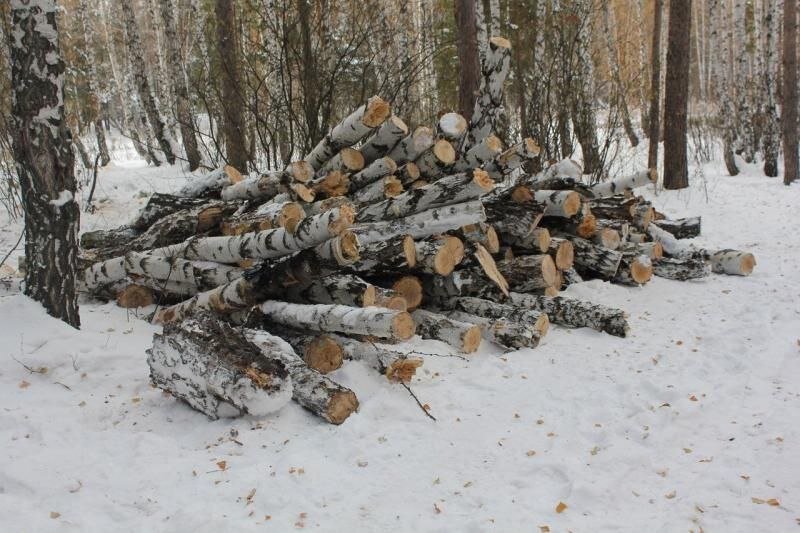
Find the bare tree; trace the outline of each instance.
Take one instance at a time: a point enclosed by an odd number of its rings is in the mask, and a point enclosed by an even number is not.
[[[663,8],[664,0],[655,0],[654,11],[654,21],[652,41],[651,60],[651,88],[649,118],[649,136],[650,142],[648,152],[648,168],[654,169],[658,167],[658,152],[660,137],[660,128],[661,68],[661,42],[662,20]]]
[[[679,189],[688,187],[687,134],[687,124],[690,68],[690,38],[692,11],[690,0],[680,2],[670,1],[669,18],[668,41],[664,115],[664,188],[669,189]]]
[[[764,119],[765,123],[762,138],[762,146],[764,157],[764,174],[769,177],[778,177],[778,160],[780,145],[780,128],[777,111],[777,52],[778,26],[779,18],[776,4],[776,0],[765,0],[763,22],[765,38],[763,67]]]
[[[784,0],[783,48],[783,76],[782,131],[784,154],[784,184],[789,185],[798,178],[798,116],[797,109],[798,105],[797,70],[797,2],[793,0]]]
[[[181,59],[180,42],[178,38],[175,19],[173,12],[174,8],[172,0],[160,0],[160,9],[164,28],[167,51],[166,61],[175,94],[175,110],[183,144],[190,170],[195,170],[200,165],[200,156],[194,131],[194,124],[185,73],[181,65]]]
[[[480,83],[480,72],[477,35],[476,6],[474,0],[454,0],[456,26],[458,31],[458,41],[457,46],[459,61],[459,76],[458,97],[460,113],[465,117],[471,117]]]
[[[227,162],[239,170],[246,171],[249,158],[245,133],[243,86],[241,82],[239,53],[236,37],[239,33],[236,21],[235,2],[228,0],[215,0],[215,12],[217,19],[217,45],[219,54],[221,75],[222,108],[223,120],[222,128],[226,151]],[[300,0],[304,5],[308,0]]]
[[[25,293],[41,303],[48,313],[77,328],[80,324],[76,287],[79,217],[79,207],[74,198],[76,186],[70,136],[64,116],[64,87],[65,65],[60,53],[56,20],[57,6],[55,0],[41,0],[26,2],[16,0],[11,3],[12,29],[10,36],[13,101],[12,115],[15,127],[13,143],[25,214],[25,248],[26,258]]]
[[[111,163],[102,122],[100,94],[100,79],[97,68],[98,62],[95,51],[94,30],[89,23],[88,16],[89,6],[87,0],[81,0],[77,10],[83,31],[86,60],[88,68],[88,80],[91,120],[94,126],[102,167]]]
[[[175,158],[170,144],[167,138],[165,125],[159,113],[156,101],[151,89],[147,74],[145,61],[138,27],[131,2],[125,1],[120,3],[122,11],[128,50],[130,55],[130,64],[135,85],[153,134],[169,164],[174,164]]]

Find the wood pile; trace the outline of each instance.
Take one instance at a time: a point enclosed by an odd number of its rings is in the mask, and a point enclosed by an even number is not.
[[[355,393],[325,376],[350,360],[361,360],[391,381],[408,384],[423,360],[398,344],[417,335],[449,344],[458,353],[475,353],[483,339],[509,350],[537,347],[552,323],[568,327],[587,327],[623,338],[629,330],[624,311],[560,295],[562,289],[587,278],[628,285],[645,285],[653,275],[676,280],[698,279],[715,272],[748,276],[755,263],[752,254],[731,250],[706,250],[682,242],[700,233],[700,219],[669,220],[633,191],[654,182],[655,172],[644,171],[590,186],[584,183],[581,168],[570,159],[552,164],[538,174],[527,173],[528,163],[540,154],[534,139],[506,145],[492,132],[499,114],[511,47],[505,39],[494,38],[484,66],[481,92],[470,121],[455,113],[444,113],[435,126],[410,129],[379,96],[371,98],[332,129],[308,155],[280,170],[246,177],[229,166],[195,179],[176,195],[154,194],[132,223],[117,229],[83,234],[84,290],[97,297],[115,298],[121,307],[157,306],[152,320],[165,326],[162,334],[156,335],[148,357],[152,382],[212,418],[272,412],[291,398],[330,423],[340,424],[359,406]]]

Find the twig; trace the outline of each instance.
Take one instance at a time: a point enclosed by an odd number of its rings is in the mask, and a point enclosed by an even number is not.
[[[72,390],[70,387],[63,383],[57,381],[52,383],[59,385],[60,385],[66,389],[70,391]]]
[[[93,179],[92,184],[85,209],[85,211],[90,213],[94,211],[92,204],[92,200],[95,189],[97,179],[98,165],[101,155],[102,154],[98,153],[95,158],[93,172]]]
[[[415,401],[420,408],[425,414],[428,417],[434,421],[438,421],[434,416],[430,414],[407,384],[400,382],[400,383],[408,392]]]
[[[29,373],[44,374],[48,371],[46,367],[41,367],[37,369],[35,369],[27,365],[16,358],[12,355],[11,358],[27,370]]]
[[[16,243],[3,258],[0,262],[0,267],[4,266],[3,265],[13,252],[16,250],[20,243],[23,237],[25,232],[24,229],[23,229]]]

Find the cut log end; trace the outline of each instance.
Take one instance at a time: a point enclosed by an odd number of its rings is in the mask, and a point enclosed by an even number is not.
[[[655,242],[654,241],[652,250],[653,258],[654,259],[661,259],[663,256],[664,251],[663,249],[663,245],[659,242]]]
[[[329,224],[329,229],[333,235],[339,235],[353,224],[355,217],[355,209],[350,205],[344,204],[338,207],[340,216],[338,217]]]
[[[409,181],[415,181],[420,178],[420,174],[419,167],[415,163],[411,162],[407,162],[404,167],[405,168],[404,173],[406,177],[407,177]]]
[[[244,178],[240,171],[234,167],[230,165],[226,165],[224,168],[224,172],[228,177],[230,183],[233,184],[241,182]]]
[[[394,361],[386,368],[385,375],[389,381],[397,383],[404,383],[408,384],[414,376],[417,369],[423,365],[423,360],[420,358],[411,357],[407,358],[399,358]]]
[[[566,217],[571,217],[577,214],[581,209],[582,202],[580,194],[574,191],[570,191],[563,203],[563,210]]]
[[[620,246],[621,238],[619,232],[611,228],[603,228],[595,234],[595,242],[608,249],[615,250]]]
[[[316,196],[314,191],[309,188],[301,183],[295,183],[290,186],[297,196],[299,198],[305,202],[309,203],[314,201]]]
[[[434,271],[438,274],[444,276],[450,275],[458,264],[460,264],[464,257],[464,247],[463,243],[459,238],[451,236],[444,236],[444,245],[438,250],[434,259]]]
[[[559,295],[559,288],[552,286],[546,288],[543,293],[546,296],[550,297],[554,297]]]
[[[490,39],[490,44],[495,48],[511,49],[511,42],[507,39],[503,37],[499,36],[495,36]]]
[[[201,233],[205,232],[218,226],[222,220],[223,216],[223,210],[219,207],[211,207],[204,209],[197,214],[197,221],[196,232]]]
[[[393,296],[378,298],[375,305],[393,310],[402,311],[408,311],[408,305],[404,297],[397,295],[398,296]]]
[[[473,353],[478,350],[481,340],[481,331],[479,326],[476,325],[466,330],[462,337],[462,351],[465,353]]]
[[[439,139],[434,145],[432,149],[434,154],[440,163],[444,165],[452,165],[455,161],[456,157],[456,153],[451,143],[443,139]]]
[[[287,170],[295,180],[301,183],[307,183],[314,175],[314,169],[308,162],[304,160],[296,161],[290,163]]]
[[[377,291],[374,285],[368,285],[361,297],[363,307],[373,306],[376,305],[377,297]]]
[[[301,204],[294,202],[290,202],[282,207],[278,219],[279,225],[285,228],[291,233],[294,233],[298,223],[306,216]]]
[[[406,235],[403,239],[403,250],[405,257],[407,265],[411,268],[415,268],[417,261],[416,252],[416,248],[415,243],[413,239],[410,235]]]
[[[533,326],[534,330],[538,332],[541,337],[544,337],[548,333],[550,325],[550,321],[548,315],[544,313],[541,313]],[[556,289],[556,294],[558,292]]]
[[[740,270],[743,275],[750,275],[753,271],[756,264],[756,259],[752,253],[747,253],[742,256],[740,263]]]
[[[121,290],[117,293],[116,301],[118,306],[124,308],[129,309],[142,307],[146,307],[155,303],[155,296],[152,290],[141,285],[131,284]]]
[[[537,250],[542,253],[546,253],[549,248],[551,240],[551,236],[549,230],[546,228],[537,228],[533,230],[533,238],[534,244]]]
[[[407,340],[414,336],[416,328],[415,322],[408,312],[399,312],[392,320],[392,332],[394,337],[400,340]]]
[[[597,230],[597,221],[594,215],[590,214],[585,214],[582,218],[581,222],[575,230],[578,236],[587,239],[591,238],[595,234]]]
[[[384,196],[388,198],[396,197],[404,192],[404,188],[401,181],[394,176],[389,176],[384,179]]]
[[[415,181],[411,184],[411,189],[418,189],[426,186],[429,185],[429,181],[420,179]]]
[[[361,152],[352,148],[346,147],[341,150],[340,155],[344,168],[351,172],[354,172],[363,169],[365,164],[365,159]]]
[[[564,239],[558,246],[555,256],[555,261],[556,267],[560,270],[567,270],[573,266],[574,262],[574,247],[571,241]]]
[[[357,236],[353,233],[349,231],[345,231],[339,235],[337,242],[338,243],[334,248],[335,259],[341,265],[351,264],[359,259],[359,248],[360,248]]]
[[[503,148],[503,144],[501,140],[496,136],[492,134],[487,137],[484,142],[489,151],[493,153],[497,153],[501,152]]]
[[[473,169],[473,182],[478,186],[485,192],[487,193],[493,190],[495,183],[494,181],[487,172],[480,169]],[[580,203],[580,198],[578,195],[578,200]]]
[[[326,409],[327,420],[334,424],[338,425],[344,422],[351,414],[357,410],[359,404],[356,395],[351,391],[341,391],[335,393],[331,396]]]
[[[321,373],[326,374],[341,367],[343,362],[344,353],[340,345],[327,335],[320,335],[310,342],[305,351],[304,360],[309,367]]]
[[[518,186],[514,188],[511,194],[511,198],[513,202],[518,203],[526,203],[530,202],[534,200],[534,195],[530,188],[526,186]]]
[[[475,247],[474,256],[482,268],[487,277],[501,290],[504,295],[508,296],[509,290],[509,284],[497,267],[497,265],[490,253],[481,244],[476,244]]]
[[[631,278],[638,284],[645,284],[651,280],[653,273],[653,268],[651,263],[649,260],[645,261],[637,258],[631,262],[630,273]]]
[[[375,128],[381,125],[389,116],[391,112],[390,104],[378,96],[374,96],[369,99],[366,105],[362,119],[362,123],[366,126],[371,128]]]
[[[439,120],[439,129],[446,139],[453,140],[460,139],[467,130],[468,124],[465,118],[461,114],[454,112],[447,112]]]
[[[423,289],[422,284],[418,278],[414,276],[403,276],[393,283],[392,289],[405,299],[409,310],[412,310],[416,308],[422,303],[423,297]]]
[[[549,287],[557,287],[559,280],[559,273],[554,261],[549,255],[542,256],[541,268],[542,278]]]
[[[524,139],[525,147],[526,152],[531,156],[535,156],[539,155],[541,149],[538,144],[534,139],[530,138]]]

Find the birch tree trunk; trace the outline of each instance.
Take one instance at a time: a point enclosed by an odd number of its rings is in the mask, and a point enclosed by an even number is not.
[[[779,37],[778,28],[779,16],[775,0],[764,0],[764,6],[763,25],[765,37],[764,50],[763,71],[762,77],[764,85],[763,89],[764,99],[763,103],[765,124],[763,133],[762,144],[764,159],[764,174],[768,177],[778,177],[778,159],[780,148],[780,127],[777,109],[777,86],[778,80],[777,57],[778,50],[777,41]]]
[[[101,107],[99,86],[100,82],[97,69],[97,60],[95,51],[94,30],[89,26],[88,16],[89,6],[87,0],[81,0],[77,10],[83,30],[84,40],[86,51],[86,60],[89,66],[87,83],[89,91],[90,108],[92,113],[91,120],[94,126],[100,159],[101,165],[106,167],[110,162],[110,158],[101,116]]]
[[[175,18],[173,13],[174,7],[172,0],[159,0],[161,17],[163,21],[167,51],[166,59],[175,95],[176,113],[183,144],[190,171],[193,171],[199,167],[201,159],[195,136],[195,124],[184,70],[181,66],[182,62],[180,47],[180,42],[178,38]]]
[[[458,90],[459,112],[464,116],[469,116],[474,107],[476,95],[480,85],[480,63],[479,59],[476,11],[476,0],[454,0],[455,18],[458,38],[457,45],[457,50],[459,61],[459,79]]]
[[[648,168],[658,169],[658,153],[660,138],[661,117],[660,113],[661,81],[661,41],[662,19],[664,0],[654,0],[654,16],[651,55],[651,76],[649,122],[648,126],[649,132]]]
[[[610,3],[606,1],[603,10],[603,17],[604,29],[606,36],[606,46],[613,80],[615,87],[615,99],[620,111],[624,129],[631,145],[634,147],[638,146],[639,140],[635,132],[633,127],[627,102],[627,94],[622,79],[619,52],[615,44],[618,39],[616,29],[615,19],[613,10],[614,6]]]
[[[76,290],[76,276],[78,251],[79,207],[74,198],[76,187],[74,172],[74,158],[64,114],[64,90],[65,64],[61,57],[56,20],[57,6],[55,0],[38,0],[26,2],[15,0],[11,2],[11,30],[9,34],[11,55],[13,146],[25,215],[25,294],[40,302],[48,313],[76,328],[81,327]]]
[[[130,62],[135,85],[153,134],[168,163],[174,165],[175,157],[167,137],[165,125],[159,113],[157,105],[148,80],[140,35],[132,4],[128,2],[121,2],[125,32],[127,39],[127,46],[130,56]]]

